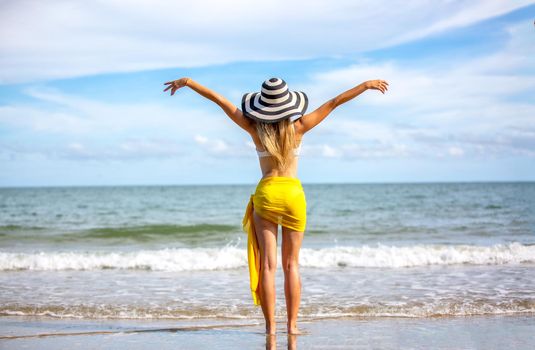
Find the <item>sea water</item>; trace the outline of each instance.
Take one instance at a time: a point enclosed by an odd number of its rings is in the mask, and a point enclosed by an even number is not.
[[[0,316],[25,315],[97,319],[132,318],[137,319],[254,318],[263,319],[260,308],[253,305],[249,287],[245,235],[241,225],[246,206],[256,184],[241,185],[8,188],[0,188]],[[416,317],[500,314],[535,314],[535,182],[513,183],[327,184],[303,184],[307,202],[307,225],[300,255],[302,290],[300,317]],[[283,274],[280,266],[280,249],[282,231],[278,230],[277,317],[285,316]]]

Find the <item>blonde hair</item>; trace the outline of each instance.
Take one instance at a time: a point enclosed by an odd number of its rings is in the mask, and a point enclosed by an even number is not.
[[[262,145],[274,158],[277,166],[281,170],[286,169],[291,162],[293,157],[293,149],[295,146],[295,131],[293,125],[289,118],[288,118],[281,121],[273,123],[269,123],[256,121],[256,130]]]

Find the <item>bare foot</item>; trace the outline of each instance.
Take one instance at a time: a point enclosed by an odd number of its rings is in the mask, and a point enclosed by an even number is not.
[[[266,325],[266,335],[275,335],[276,333],[276,324],[272,324],[274,325]]]
[[[294,335],[298,335],[303,334],[296,326],[294,327],[289,327],[287,330],[288,334]]]

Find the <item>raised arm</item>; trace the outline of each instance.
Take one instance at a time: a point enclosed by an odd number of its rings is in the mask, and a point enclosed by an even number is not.
[[[368,89],[375,89],[379,90],[384,94],[387,89],[388,83],[383,80],[369,80],[358,85],[353,88],[342,93],[326,102],[311,113],[305,115],[297,120],[296,123],[300,129],[301,135],[313,128],[326,118],[335,108],[359,95]]]
[[[241,110],[231,103],[231,102],[221,95],[189,78],[182,78],[177,80],[164,83],[170,85],[164,90],[164,92],[171,88],[171,97],[176,90],[182,87],[187,86],[201,95],[219,105],[223,110],[236,124],[249,133],[253,130],[254,126],[252,120],[244,116]]]

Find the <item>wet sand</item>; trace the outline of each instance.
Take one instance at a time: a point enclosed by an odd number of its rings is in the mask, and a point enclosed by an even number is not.
[[[284,321],[278,322],[278,334],[274,337],[265,336],[263,326],[259,320],[239,320],[217,319],[188,321],[164,320],[151,321],[143,320],[96,320],[56,319],[44,317],[24,317],[12,316],[0,318],[0,349],[50,349],[67,348],[90,349],[143,349],[147,348],[170,349],[256,349],[264,348],[295,349],[397,349],[401,348],[420,349],[532,349],[535,342],[535,315],[505,315],[499,316],[442,317],[430,318],[369,318],[300,320],[299,325],[304,334],[290,337],[286,332]]]

